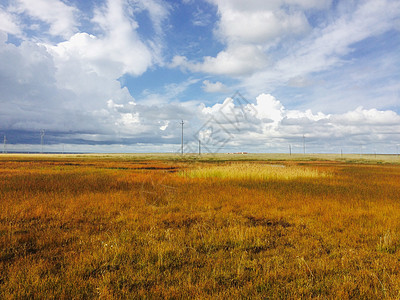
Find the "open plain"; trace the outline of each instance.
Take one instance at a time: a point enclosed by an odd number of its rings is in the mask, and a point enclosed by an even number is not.
[[[400,299],[400,161],[398,156],[391,156],[279,155],[218,155],[188,156],[145,154],[133,155],[22,155],[2,154],[0,158],[0,299],[76,299],[99,298],[220,299],[237,298],[268,299],[275,298]]]

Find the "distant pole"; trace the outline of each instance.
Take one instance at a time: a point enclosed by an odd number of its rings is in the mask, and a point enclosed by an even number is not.
[[[44,141],[45,130],[43,129],[41,129],[41,153],[43,153],[43,149]]]
[[[306,152],[305,140],[305,136],[303,133],[303,154],[307,153]]]
[[[7,153],[6,148],[6,141],[7,143],[6,135],[4,135],[4,144],[3,153]]]
[[[397,156],[399,156],[398,145],[396,145],[396,150]]]
[[[199,155],[201,155],[201,143],[200,138],[198,142],[199,144]]]
[[[291,157],[292,152],[291,148],[291,144],[289,144],[289,153]]]
[[[341,158],[343,158],[343,152],[341,148]]]
[[[183,119],[180,124],[181,124],[182,128],[181,143],[181,153],[183,156],[183,126],[184,124]]]

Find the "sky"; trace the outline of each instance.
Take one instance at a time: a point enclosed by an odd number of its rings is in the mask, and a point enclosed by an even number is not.
[[[203,152],[270,152],[319,153],[397,153],[400,149],[400,0],[112,0],[0,0],[0,139],[3,143],[3,151],[86,152],[180,152],[183,126],[184,152],[197,152],[200,141]]]

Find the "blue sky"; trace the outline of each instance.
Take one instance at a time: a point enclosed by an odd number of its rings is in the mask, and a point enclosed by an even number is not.
[[[41,151],[40,130],[45,129],[44,151],[113,152],[180,152],[181,120],[185,122],[185,152],[195,151],[199,138],[208,152],[287,152],[290,144],[294,152],[302,152],[303,135],[309,152],[366,152],[395,153],[400,147],[400,3],[396,0],[251,0],[93,0],[89,1],[67,0],[0,0],[0,138],[6,137],[6,151]]]

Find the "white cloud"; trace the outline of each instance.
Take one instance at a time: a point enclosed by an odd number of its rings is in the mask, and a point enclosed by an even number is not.
[[[171,121],[166,120],[168,121],[164,121],[162,122],[163,124],[164,125],[160,126],[160,130],[165,131],[167,128],[170,122]],[[159,123],[161,123],[160,121]]]
[[[79,12],[75,7],[66,5],[64,2],[57,0],[16,0],[16,11],[20,13],[25,13],[32,17],[32,18],[40,20],[50,25],[49,34],[56,36],[61,36],[65,38],[69,38],[73,33],[77,31],[77,27],[78,23],[75,16]]]
[[[287,111],[286,115],[287,119],[291,120],[291,122],[297,122],[294,120],[303,120],[314,121],[314,122],[322,120],[329,120],[331,116],[332,115],[327,115],[321,112],[316,113],[318,114],[312,114],[314,113],[310,110],[312,109],[308,109],[304,111],[296,110],[291,110]]]
[[[5,11],[0,7],[0,31],[3,31],[7,33],[17,35],[17,36],[21,35],[21,31],[18,24],[18,20],[11,14]]]
[[[38,130],[41,128],[51,128],[53,130],[66,130],[71,129],[75,122],[77,127],[82,123],[75,121],[87,113],[85,111],[75,110],[73,106],[69,107],[69,103],[73,103],[77,100],[75,95],[57,87],[55,77],[56,69],[53,59],[44,46],[39,46],[31,42],[24,42],[19,46],[3,43],[0,44],[0,76],[3,78],[0,87],[0,100],[2,108],[2,122],[1,127],[11,130]],[[86,130],[94,123],[89,122],[82,127]]]
[[[283,106],[276,98],[269,94],[260,94],[256,99],[257,104],[253,106],[255,111],[257,111],[257,117],[261,119],[262,120],[264,119],[271,120],[276,123],[281,121],[284,115],[285,111],[284,107]]]
[[[189,62],[186,57],[179,56],[175,56],[171,65],[171,67],[175,67],[179,66],[194,72],[201,72],[220,75],[243,75],[251,73],[257,70],[261,70],[267,65],[267,61],[266,57],[259,47],[251,45],[236,45],[228,48],[226,51],[220,51],[216,57],[206,56],[203,61],[199,63],[193,62]]]
[[[199,60],[194,60],[181,56],[174,57],[170,67],[179,67],[186,71],[229,76],[239,79],[240,83],[237,88],[254,96],[266,90],[270,92],[287,85],[291,88],[311,88],[326,84],[318,77],[318,73],[325,72],[348,65],[357,64],[357,58],[348,58],[356,49],[362,51],[357,44],[370,38],[378,36],[392,29],[398,30],[400,10],[400,2],[389,0],[346,1],[334,3],[330,0],[323,1],[311,0],[276,0],[270,1],[256,0],[252,1],[236,0],[208,0],[217,6],[220,19],[214,29],[215,36],[227,46],[214,56],[206,56]],[[386,108],[393,104],[393,97],[385,93]],[[321,99],[306,99],[305,101],[319,102],[320,107],[324,105]],[[365,102],[373,102],[375,98],[362,97]],[[367,76],[373,80],[373,72],[366,72]],[[327,93],[325,97],[332,98],[333,94]],[[308,21],[307,17],[312,18],[312,26]],[[398,70],[391,70],[392,74],[397,74]],[[336,99],[334,103],[339,103],[342,99]],[[388,82],[383,85],[394,85]],[[389,69],[381,67],[382,71]]]
[[[0,40],[0,77],[3,78],[0,87],[1,118],[0,128],[10,131],[20,130],[28,132],[35,131],[44,128],[49,131],[60,132],[60,137],[71,139],[86,137],[90,140],[117,138],[113,133],[134,134],[142,131],[138,113],[134,104],[134,100],[126,87],[122,88],[117,79],[121,71],[115,71],[110,74],[95,71],[96,65],[87,57],[78,55],[79,46],[73,51],[55,52],[61,48],[42,45],[26,41],[17,46],[5,42],[7,38],[3,37]],[[83,133],[82,137],[70,133]],[[86,134],[96,132],[95,136]]]
[[[142,74],[148,67],[154,63],[163,64],[162,58],[163,40],[163,23],[169,14],[170,4],[155,0],[106,0],[107,4],[95,11],[95,16],[92,21],[100,27],[106,36],[104,42],[108,45],[115,45],[108,49],[113,59],[118,59],[128,67],[123,71],[136,76]],[[138,34],[136,30],[140,27],[135,18],[137,14],[144,11],[147,12],[155,33],[152,37],[148,35],[144,41]]]
[[[322,80],[314,78],[321,72],[327,72],[339,67],[344,69],[345,65],[360,64],[357,56],[351,59],[347,56],[358,48],[357,43],[382,34],[392,29],[396,30],[395,26],[400,14],[400,5],[399,1],[380,0],[378,1],[344,2],[340,4],[345,7],[339,10],[340,14],[336,16],[332,16],[324,23],[313,29],[311,33],[304,36],[295,43],[285,45],[277,51],[266,50],[266,56],[275,58],[269,60],[270,64],[267,68],[254,72],[242,79],[242,86],[248,89],[253,94],[258,94],[268,86],[272,90],[277,87],[286,85],[293,86],[300,86],[309,85],[318,86]],[[385,77],[398,72],[392,68],[382,68],[382,72],[386,73]],[[360,73],[374,81],[374,72],[379,70],[380,66],[372,72]],[[386,49],[387,54],[381,58],[377,57],[373,59],[384,62],[384,58],[396,54],[390,53],[391,49]],[[341,75],[338,69],[335,81],[347,76],[346,72]],[[376,63],[373,61],[364,61],[365,66]],[[306,83],[301,78],[307,78]]]
[[[257,10],[239,9],[231,2],[219,1],[224,3],[218,3],[219,12],[221,16],[217,31],[218,36],[223,40],[227,40],[228,43],[250,43],[263,44],[268,42],[272,42],[277,38],[287,35],[294,35],[306,32],[309,28],[308,22],[304,14],[300,11],[296,11],[289,13],[280,9],[274,10],[264,9]]]
[[[283,6],[291,5],[295,5],[298,7],[306,9],[327,9],[333,0],[271,0],[267,1],[263,0],[254,0],[250,1],[238,0],[208,0],[211,2],[218,5],[220,7],[232,7],[239,11],[251,11],[270,10],[274,10],[279,9]]]
[[[315,10],[325,9],[329,8],[332,2],[332,0],[284,0],[284,4],[285,3],[289,5],[296,5],[305,9],[317,9]]]
[[[209,81],[210,80],[204,80],[203,83],[203,89],[205,92],[212,93],[226,92],[227,91],[227,87],[222,83],[218,81],[214,83]]]
[[[49,48],[60,61],[66,61],[70,59],[80,60],[85,67],[87,72],[95,72],[104,76],[112,78],[117,78],[126,73],[134,75],[139,75],[145,72],[152,63],[152,56],[151,52],[137,37],[134,32],[125,32],[125,34],[114,34],[114,30],[106,33],[105,37],[99,37],[85,33],[78,33],[73,36],[67,41],[60,43],[55,46],[48,45]]]
[[[386,111],[380,111],[376,109],[363,109],[363,107],[358,107],[356,110],[347,112],[343,114],[334,116],[334,120],[344,125],[353,125],[357,126],[370,125],[387,125],[400,126],[400,116],[393,111],[388,110]]]
[[[217,114],[227,114],[231,113],[235,106],[233,99],[228,97],[227,99],[226,97],[223,103],[217,103],[210,107],[205,107],[207,106],[202,107],[202,113],[207,116],[214,116]]]
[[[167,11],[154,1],[143,3],[136,2],[132,3],[120,0],[116,1],[109,0],[102,6],[96,8],[92,21],[97,27],[97,35],[84,32],[77,33],[67,40],[56,45],[45,44],[49,51],[54,57],[57,67],[57,81],[59,87],[69,89],[82,96],[86,95],[88,99],[100,99],[112,97],[110,91],[117,92],[120,88],[117,79],[126,74],[137,76],[142,74],[159,59],[157,54],[152,46],[151,37],[147,40],[142,40],[137,33],[138,24],[133,17],[137,9],[141,10],[148,9],[155,20],[155,26],[158,27],[167,15]],[[113,98],[117,101],[130,101],[130,96],[126,89],[123,93],[119,92]]]
[[[292,36],[296,36],[309,31],[310,27],[304,13],[300,9],[292,10],[283,9],[284,1],[238,1],[215,0],[210,2],[217,5],[220,19],[215,30],[215,35],[222,41],[227,44],[226,49],[218,53],[216,57],[208,56],[204,57],[202,62],[192,62],[181,56],[174,57],[172,66],[179,66],[194,72],[202,72],[212,74],[235,76],[241,76],[251,74],[263,70],[268,66],[269,61],[266,54],[266,50],[280,40]]]
[[[137,76],[143,73],[159,59],[157,49],[163,45],[153,46],[162,39],[161,24],[168,15],[168,5],[164,7],[160,1],[107,1],[95,9],[92,23],[96,25],[93,34],[85,32],[75,32],[75,9],[68,7],[62,2],[56,1],[50,2],[42,0],[34,5],[27,0],[17,2],[12,12],[22,20],[27,15],[50,25],[50,34],[63,36],[67,40],[54,44],[46,38],[40,42],[40,35],[35,37],[35,41],[23,41],[20,46],[6,43],[8,37],[1,32],[0,45],[0,76],[5,78],[0,87],[2,114],[0,127],[9,131],[22,130],[29,132],[45,128],[49,131],[58,132],[66,139],[73,141],[85,139],[98,142],[113,143],[123,139],[139,138],[152,136],[150,132],[159,130],[159,125],[143,105],[137,105],[126,87],[122,88],[118,78],[125,74]],[[139,25],[135,19],[135,13],[147,11],[156,33],[144,39],[140,37],[137,31]],[[57,12],[63,10],[58,21],[49,16],[50,11]],[[176,108],[171,110],[164,108],[149,110],[156,114],[163,110],[173,112],[180,111]],[[179,93],[180,86],[170,88],[171,92]],[[42,30],[40,25],[36,30]]]
[[[288,56],[277,63],[277,67],[286,77],[290,74],[297,76],[327,69],[333,65],[340,63],[343,55],[345,55],[352,51],[351,46],[355,43],[361,41],[366,38],[380,34],[393,27],[392,22],[400,13],[400,4],[395,2],[383,1],[366,1],[356,9],[356,11],[348,15],[344,15],[334,22],[321,30],[315,29],[314,34],[302,42],[292,55]]]
[[[301,145],[303,135],[305,136],[310,150],[334,152],[344,146],[348,147],[347,151],[358,151],[360,143],[371,151],[371,147],[379,148],[381,152],[391,151],[386,147],[392,147],[400,136],[400,115],[390,110],[382,111],[374,109],[366,110],[360,107],[342,114],[326,114],[322,112],[314,113],[309,109],[303,111],[286,109],[281,102],[269,94],[261,94],[256,99],[256,103],[247,105],[243,107],[236,103],[230,98],[225,99],[224,104],[216,104],[202,109],[203,118],[212,120],[211,125],[203,126],[200,135],[211,145],[218,146],[219,141],[226,141],[225,149],[234,146],[238,149],[251,149],[250,145],[257,144],[261,151],[266,151],[265,145],[279,149],[286,149],[288,143]]]
[[[97,38],[94,43],[87,43],[89,50],[85,53],[91,59],[100,63],[105,60],[113,62],[120,65],[121,76],[124,73],[129,73],[133,75],[141,75],[152,63],[152,54],[150,50],[140,39],[136,31],[138,25],[127,12],[127,7],[123,0],[115,1],[108,0],[106,6],[96,11],[93,21],[101,27],[104,33],[104,37]],[[84,52],[86,47],[80,47]]]
[[[137,6],[140,10],[144,10],[148,12],[154,28],[158,35],[163,35],[163,24],[164,20],[168,17],[171,6],[166,2],[162,2],[159,0],[136,0],[134,1],[130,0],[132,5],[137,5]]]

